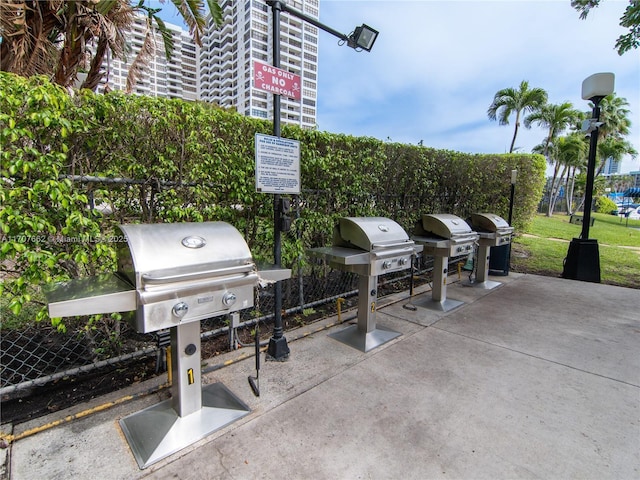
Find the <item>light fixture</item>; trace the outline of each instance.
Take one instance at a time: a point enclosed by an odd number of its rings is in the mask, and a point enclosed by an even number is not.
[[[582,86],[582,99],[587,100],[593,100],[597,97],[601,98],[611,94],[614,90],[614,73],[598,73],[590,76],[583,81]]]
[[[348,46],[355,49],[360,48],[366,51],[370,52],[376,40],[379,33],[378,31],[370,27],[365,24],[360,25],[362,26],[357,27],[354,31],[349,37]]]

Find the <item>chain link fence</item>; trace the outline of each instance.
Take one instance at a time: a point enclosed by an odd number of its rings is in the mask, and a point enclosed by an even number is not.
[[[123,368],[129,363],[147,357],[159,356],[158,333],[140,334],[131,328],[125,318],[119,321],[107,317],[87,328],[86,318],[67,323],[67,331],[63,333],[44,323],[32,323],[21,329],[3,330],[0,342],[0,394],[5,400],[18,396],[25,390],[106,367]],[[357,306],[357,275],[334,270],[319,260],[311,266],[311,275],[296,275],[283,282],[283,322],[286,330],[290,330],[303,324],[333,315],[337,312],[337,300],[342,297],[346,302],[342,309]],[[261,330],[264,334],[272,323],[274,302],[273,285],[256,291],[254,308],[241,311],[240,328],[251,329],[257,322],[262,324]],[[228,316],[221,316],[201,321],[203,352],[208,342],[216,342],[215,354],[230,350],[236,346],[226,339],[240,338],[235,331],[231,337]],[[379,297],[408,290],[411,270],[379,276],[378,285]],[[413,274],[417,284],[429,282],[433,261],[420,257],[415,260]],[[251,333],[247,331],[245,341],[251,342]],[[452,266],[462,259],[452,259]]]
[[[0,394],[4,400],[27,394],[31,388],[103,368],[126,369],[127,364],[156,356],[156,373],[163,351],[158,335],[166,332],[139,334],[129,324],[126,317],[136,312],[129,312],[121,315],[105,315],[98,320],[81,317],[74,320],[65,319],[66,332],[62,333],[49,324],[29,322],[18,327],[4,324],[0,326]],[[331,243],[332,218],[354,212],[359,216],[387,216],[405,227],[412,224],[419,212],[463,210],[456,195],[446,194],[425,198],[406,195],[393,197],[382,192],[375,194],[338,196],[333,192],[308,190],[292,200],[292,213],[298,226],[290,234],[302,245],[326,246]],[[285,331],[337,313],[337,299],[344,298],[343,309],[357,306],[358,275],[331,269],[325,261],[293,252],[292,278],[282,282],[283,324]],[[260,329],[264,340],[273,321],[274,299],[273,285],[255,291],[254,308],[241,311],[238,329],[232,328],[230,316],[215,317],[201,322],[203,359],[234,348],[240,343],[252,341],[252,328],[257,323],[263,324]],[[378,297],[409,289],[410,270],[379,276]],[[420,256],[413,262],[417,283],[429,281],[433,260]],[[119,210],[114,203],[105,218],[112,221],[122,218],[142,221],[128,203]],[[140,182],[126,179],[117,179],[116,187],[127,190],[119,196],[143,197]],[[327,222],[322,228],[308,229],[300,213],[305,209],[318,213]],[[91,185],[116,181],[95,177],[69,178],[86,187],[91,194]],[[148,202],[161,205],[160,192],[174,185],[159,185]],[[254,234],[263,252],[269,241]],[[227,210],[241,216],[244,211],[234,206]],[[224,218],[233,225],[238,219]],[[450,259],[453,265],[461,259]],[[253,252],[254,245],[247,239]]]

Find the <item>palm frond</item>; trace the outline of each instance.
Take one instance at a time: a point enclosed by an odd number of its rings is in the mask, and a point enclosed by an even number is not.
[[[126,82],[125,93],[131,93],[136,84],[142,76],[146,66],[151,58],[155,55],[156,47],[152,29],[150,24],[148,23],[146,32],[142,47],[134,59],[129,69]]]
[[[204,5],[203,0],[171,0],[181,15],[194,41],[198,46],[202,46],[200,35],[203,31],[206,22],[206,18],[204,14]]]
[[[54,42],[61,30],[61,21],[57,14],[61,4],[61,0],[42,1],[16,0],[1,0],[0,5],[0,31],[2,38],[0,45],[0,69],[25,76],[40,74],[51,76],[55,65],[58,52]]]
[[[166,26],[162,19],[154,15],[153,18],[157,26],[158,31],[162,37],[164,46],[166,60],[170,59],[172,55],[175,48],[175,44],[173,34]]]

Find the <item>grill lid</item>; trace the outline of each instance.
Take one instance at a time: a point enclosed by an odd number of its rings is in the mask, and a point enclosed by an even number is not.
[[[339,221],[334,230],[333,244],[338,247],[357,248],[367,251],[371,251],[404,246],[411,246],[415,244],[408,236],[404,229],[397,223],[390,219],[382,217],[342,217]]]
[[[450,214],[423,214],[421,220],[416,227],[416,235],[424,236],[430,234],[447,239],[455,239],[456,237],[467,236],[473,232],[466,222],[458,216]]]
[[[206,278],[224,274],[236,273],[253,270],[255,266],[247,243],[236,228],[224,222],[204,222],[198,223],[163,224],[133,224],[119,226],[127,240],[118,246],[118,270],[137,288],[142,288],[144,284],[162,284]]]
[[[496,214],[488,213],[475,213],[471,215],[471,224],[474,229],[481,231],[504,233],[510,233],[513,231],[513,227],[509,226],[508,222]]]

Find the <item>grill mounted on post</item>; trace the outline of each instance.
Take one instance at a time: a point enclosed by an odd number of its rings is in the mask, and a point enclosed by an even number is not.
[[[358,320],[357,324],[330,335],[337,340],[365,352],[381,345],[397,337],[400,333],[376,324],[377,280],[379,275],[409,269],[412,265],[412,257],[421,251],[422,247],[414,243],[400,225],[392,220],[382,217],[342,217],[334,229],[332,247],[322,247],[309,250],[312,255],[322,257],[329,261],[329,266],[342,271],[355,273],[359,275],[358,300]]]
[[[432,299],[425,302],[413,303],[417,306],[439,311],[450,311],[464,303],[456,300],[447,299],[446,292],[447,288],[448,258],[458,256],[467,255],[473,251],[478,236],[463,219],[451,214],[423,214],[414,231],[413,240],[424,247],[423,254],[434,256]]]
[[[249,408],[220,382],[201,387],[200,320],[232,313],[253,306],[255,287],[262,281],[270,282],[290,278],[291,270],[276,268],[259,271],[253,261],[249,248],[241,234],[232,226],[223,222],[124,225],[120,227],[123,240],[118,246],[118,272],[56,284],[47,294],[50,317],[58,317],[134,311],[133,326],[140,334],[170,328],[172,357],[172,398],[120,420],[120,424],[140,468],[144,468],[177,451],[249,413]]]
[[[502,284],[498,282],[488,280],[490,253],[490,248],[507,245],[511,244],[511,239],[514,228],[510,226],[507,221],[497,215],[489,213],[473,213],[468,222],[472,229],[479,235],[478,260],[476,271],[476,281],[471,285],[477,288],[492,289]]]

